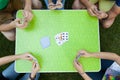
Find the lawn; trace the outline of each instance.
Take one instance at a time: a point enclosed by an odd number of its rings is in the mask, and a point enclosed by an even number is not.
[[[100,26],[100,39],[101,47],[101,51],[113,52],[119,54],[120,54],[120,16],[118,16],[115,21],[111,28],[107,29],[102,28],[102,26]],[[82,80],[82,79],[79,75],[78,73],[52,73],[48,74],[41,74],[41,78],[38,80]],[[12,42],[8,41],[0,32],[0,57],[1,57],[14,54],[15,52],[15,42]],[[66,4],[66,8],[70,9],[71,7],[71,5],[68,5],[72,3],[72,0]],[[0,67],[0,71],[1,71],[7,67],[9,65],[5,65],[5,66]]]

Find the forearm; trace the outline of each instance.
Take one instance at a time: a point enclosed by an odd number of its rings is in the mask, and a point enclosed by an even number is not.
[[[0,27],[0,31],[6,31],[14,29],[16,27],[13,23],[12,25],[12,22],[8,24],[1,24]]]
[[[92,80],[85,72],[80,70],[80,68],[76,68],[78,72],[82,77],[84,80]]]
[[[111,60],[116,61],[118,61],[119,57],[117,54],[108,52],[98,52],[100,53],[95,53],[91,54],[91,57],[95,57],[98,58]]]
[[[18,55],[10,55],[12,56],[8,56],[0,58],[0,66],[11,62],[20,58]]]
[[[60,2],[63,0],[58,0]]]
[[[93,5],[90,1],[86,0],[80,0],[81,3],[85,5],[84,6],[88,7],[87,8],[91,7],[91,5]]]
[[[30,0],[25,0],[25,9],[27,10],[31,10],[32,6],[32,1]]]
[[[92,80],[85,72],[84,74],[80,74],[84,80]]]

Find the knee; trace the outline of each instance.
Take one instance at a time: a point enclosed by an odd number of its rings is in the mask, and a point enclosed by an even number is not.
[[[72,5],[72,9],[80,9],[80,6],[78,5]]]
[[[15,35],[11,35],[7,37],[6,38],[10,41],[15,41]]]
[[[33,8],[38,9],[42,8],[42,2],[38,0],[32,0]]]
[[[111,27],[112,25],[113,24],[109,24],[105,23],[107,24],[104,23],[102,26],[103,26],[103,28],[107,29]]]

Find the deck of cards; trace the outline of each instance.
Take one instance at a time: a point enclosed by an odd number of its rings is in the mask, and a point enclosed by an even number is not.
[[[35,56],[29,55],[33,60],[34,62],[38,63],[38,60],[34,57]]]
[[[58,46],[62,45],[69,40],[69,33],[67,32],[62,32],[58,34],[55,36],[56,43]]]

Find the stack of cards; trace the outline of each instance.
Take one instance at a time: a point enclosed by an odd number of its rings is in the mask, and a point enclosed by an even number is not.
[[[62,32],[58,34],[55,36],[55,38],[57,45],[60,45],[58,46],[62,45],[69,40],[69,33],[67,32]]]
[[[38,60],[34,57],[32,55],[28,55],[33,59],[34,62],[38,63]]]

